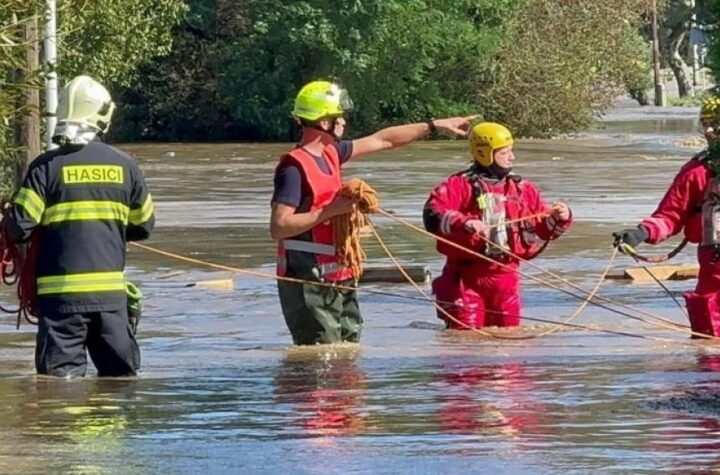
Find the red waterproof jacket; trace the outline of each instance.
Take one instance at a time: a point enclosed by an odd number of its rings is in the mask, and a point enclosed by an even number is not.
[[[504,197],[505,220],[510,221],[520,218],[548,211],[551,207],[544,202],[536,185],[513,174],[499,180],[483,175],[475,167],[451,176],[434,189],[426,203],[423,216],[426,229],[463,247],[486,253],[491,249],[481,237],[466,230],[463,225],[470,219],[481,219],[483,215],[481,208],[484,195],[492,194]],[[534,257],[544,241],[556,239],[571,226],[572,218],[564,222],[557,221],[553,217],[548,216],[506,225],[508,247],[511,252],[525,259]],[[438,240],[437,245],[438,251],[452,259],[472,260],[479,259],[464,251]],[[517,260],[506,256],[503,260],[507,262]]]
[[[647,242],[653,244],[661,242],[675,235],[684,230],[685,237],[692,243],[700,243],[703,237],[701,208],[711,176],[710,170],[703,159],[704,154],[699,154],[683,166],[678,173],[657,208],[650,217],[645,219],[640,223],[648,230],[649,236]]]

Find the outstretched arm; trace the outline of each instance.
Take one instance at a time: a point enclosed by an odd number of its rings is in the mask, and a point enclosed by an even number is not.
[[[692,160],[683,166],[674,179],[657,208],[650,217],[644,219],[638,226],[617,231],[613,233],[615,246],[621,243],[634,247],[643,242],[657,244],[682,231],[689,218],[697,211],[697,207],[703,202],[705,191],[709,177],[709,172],[703,163],[697,160]]]
[[[646,239],[648,243],[655,244],[661,242],[678,233],[682,230],[688,219],[695,212],[694,208],[703,202],[703,194],[706,187],[706,181],[704,177],[706,172],[702,166],[683,168],[675,179],[652,215],[641,222],[641,226],[646,230],[648,235]]]
[[[458,117],[441,119],[420,123],[410,124],[388,127],[374,133],[370,135],[353,141],[353,152],[351,158],[354,158],[371,153],[396,148],[405,145],[422,137],[430,133],[433,126],[439,131],[452,135],[463,137],[467,135],[471,122],[477,116],[470,116],[466,117]]]

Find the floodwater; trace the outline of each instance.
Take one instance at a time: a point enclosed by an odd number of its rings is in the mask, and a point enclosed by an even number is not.
[[[571,327],[542,338],[525,340],[493,340],[468,332],[444,332],[431,307],[407,284],[370,284],[363,288],[397,295],[360,294],[366,325],[361,344],[299,349],[291,346],[271,279],[230,274],[130,248],[129,273],[147,295],[140,336],[144,370],[137,379],[115,380],[89,378],[65,381],[35,377],[32,365],[34,328],[24,324],[18,332],[10,318],[0,321],[0,473],[143,474],[147,473],[350,474],[405,473],[705,473],[720,465],[720,346],[688,340],[687,334],[632,319],[591,305],[572,323],[625,333],[629,336]],[[526,316],[562,322],[583,302],[579,298],[550,289],[533,278],[545,279],[544,268],[590,290],[611,256],[611,231],[633,224],[651,211],[677,170],[697,148],[694,111],[636,117],[621,110],[593,131],[572,138],[519,142],[515,171],[538,182],[548,200],[564,199],[574,208],[574,229],[534,261],[540,268],[525,267],[524,298]],[[273,166],[285,145],[229,144],[153,144],[122,147],[139,158],[157,204],[158,228],[149,245],[198,259],[272,274],[274,247],[267,233]],[[423,202],[433,185],[468,162],[465,141],[420,143],[397,151],[364,158],[347,166],[346,175],[363,178],[379,191],[382,206],[419,225]],[[600,295],[684,324],[684,314],[660,287],[610,279],[601,286]],[[402,263],[427,265],[435,276],[442,265],[431,240],[388,219],[375,218],[375,225]],[[184,286],[185,282],[224,279],[234,276],[234,291]],[[369,237],[365,243],[371,265],[391,262]],[[518,336],[549,329],[549,325],[528,320]],[[693,280],[667,283],[675,296],[694,285]],[[613,274],[634,263],[622,255],[613,264]],[[676,262],[694,262],[693,249],[686,249]],[[673,247],[671,243],[646,253],[665,253]]]

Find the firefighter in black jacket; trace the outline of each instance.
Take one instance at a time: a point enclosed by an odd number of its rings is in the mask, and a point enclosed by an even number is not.
[[[37,373],[64,377],[85,375],[87,364],[86,348],[100,376],[122,376],[135,375],[140,366],[140,351],[128,321],[125,273],[126,241],[148,239],[154,225],[154,208],[141,171],[132,158],[100,140],[108,128],[115,105],[105,87],[86,76],[79,76],[66,85],[58,100],[58,123],[52,140],[60,146],[41,155],[32,162],[5,223],[7,234],[17,243],[26,242],[33,233],[39,233],[39,247],[35,271],[40,314],[35,358]]]

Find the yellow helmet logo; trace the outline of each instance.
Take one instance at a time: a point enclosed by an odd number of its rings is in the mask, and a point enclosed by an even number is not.
[[[720,120],[720,97],[714,96],[710,96],[703,101],[701,106],[700,113],[700,119],[716,119]]]
[[[491,122],[483,122],[474,126],[469,136],[469,140],[470,152],[476,162],[482,166],[488,167],[494,162],[493,155],[494,151],[514,144],[514,140],[510,131],[504,126],[500,124]]]

